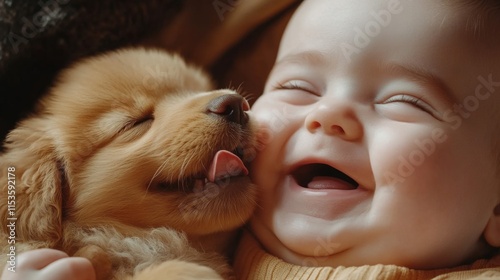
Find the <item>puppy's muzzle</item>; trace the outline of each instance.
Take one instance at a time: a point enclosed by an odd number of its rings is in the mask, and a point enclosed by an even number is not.
[[[249,110],[250,107],[246,99],[239,95],[235,94],[226,94],[213,99],[207,104],[207,113],[211,114],[218,117],[223,118],[228,121],[243,125],[245,125],[248,121],[248,115],[244,112]]]

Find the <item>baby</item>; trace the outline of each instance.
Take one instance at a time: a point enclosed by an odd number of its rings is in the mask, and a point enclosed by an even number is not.
[[[250,224],[251,231],[267,252],[292,264],[304,266],[354,266],[388,264],[423,270],[452,267],[497,254],[500,246],[500,110],[500,5],[499,1],[405,0],[310,0],[304,2],[292,18],[282,39],[276,63],[268,79],[264,94],[254,104],[252,111],[258,122],[267,125],[270,133],[267,146],[254,161],[252,171],[254,182],[261,188],[260,205]],[[239,258],[245,258],[246,247],[239,250]],[[287,280],[294,274],[286,266]]]
[[[90,261],[84,258],[76,257],[70,257],[64,252],[52,249],[38,249],[21,254],[17,260],[17,267],[15,272],[9,271],[8,266],[6,266],[2,275],[1,279],[6,280],[94,280],[96,279],[94,270]]]
[[[264,93],[253,106],[253,117],[269,131],[266,147],[258,155],[252,166],[253,180],[261,187],[260,206],[250,223],[251,234],[245,233],[234,264],[241,278],[298,278],[305,277],[327,279],[326,273],[301,268],[323,266],[331,268],[390,264],[402,267],[425,270],[454,267],[485,258],[480,267],[493,274],[500,273],[498,255],[500,244],[500,139],[498,133],[500,122],[500,6],[496,0],[308,0],[301,5],[289,24],[282,40],[276,64],[268,80]],[[263,263],[281,262],[275,271],[263,271]]]

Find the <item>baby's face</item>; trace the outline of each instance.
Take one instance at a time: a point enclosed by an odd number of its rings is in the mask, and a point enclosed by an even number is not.
[[[252,229],[267,250],[289,262],[301,265],[358,265],[382,263],[424,268],[451,266],[480,256],[490,249],[486,244],[500,247],[500,182],[497,174],[498,162],[496,150],[500,96],[500,63],[497,36],[474,37],[473,30],[466,28],[468,17],[464,10],[456,9],[434,0],[405,1],[391,0],[311,0],[304,3],[292,20],[283,38],[276,64],[269,78],[264,94],[253,106],[254,117],[271,131],[267,147],[258,156],[253,167],[254,180],[262,188],[260,206],[251,223]]]

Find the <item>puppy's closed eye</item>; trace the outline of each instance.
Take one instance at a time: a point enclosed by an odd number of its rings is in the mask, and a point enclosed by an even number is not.
[[[127,122],[123,128],[124,131],[131,129],[140,129],[149,128],[152,124],[154,120],[154,116],[153,113],[148,113],[138,118],[132,119]]]
[[[153,124],[155,118],[152,112],[150,114],[149,112],[144,114],[139,117],[127,117],[120,129],[117,133],[113,138],[114,141],[121,142],[131,142],[137,139],[146,134]]]

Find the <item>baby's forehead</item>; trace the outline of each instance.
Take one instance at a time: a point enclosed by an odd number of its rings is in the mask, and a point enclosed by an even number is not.
[[[331,45],[328,51],[333,49],[344,54],[349,52],[361,53],[371,45],[379,44],[379,49],[384,49],[386,45],[392,45],[403,49],[409,46],[416,48],[442,49],[446,52],[452,52],[458,60],[465,54],[471,54],[469,59],[481,61],[481,66],[491,72],[499,71],[500,59],[500,9],[487,9],[480,5],[461,5],[456,3],[471,2],[498,2],[496,1],[484,1],[462,0],[453,1],[443,0],[425,0],[417,1],[395,0],[388,1],[376,0],[365,0],[353,2],[346,0],[316,0],[314,1],[304,1],[291,19],[281,43],[281,48],[302,48],[317,45],[329,40]],[[313,41],[310,34],[318,34]],[[278,58],[284,54],[280,51]],[[482,73],[486,71],[477,71]]]
[[[317,0],[313,1],[303,1],[293,16],[292,21],[297,18],[302,18],[307,23],[316,22],[313,20],[324,14],[333,21],[342,21],[346,19],[351,20],[357,16],[357,14],[366,16],[359,28],[362,29],[371,29],[371,35],[377,33],[377,29],[389,27],[394,24],[397,24],[397,18],[405,19],[404,15],[415,15],[419,17],[424,21],[428,17],[439,19],[439,24],[441,27],[449,24],[454,25],[469,34],[475,37],[496,38],[500,38],[500,1],[496,0],[422,0],[418,1],[408,0],[363,0],[359,1],[337,0]],[[326,20],[323,24],[328,24]],[[363,30],[370,34],[368,30]]]

